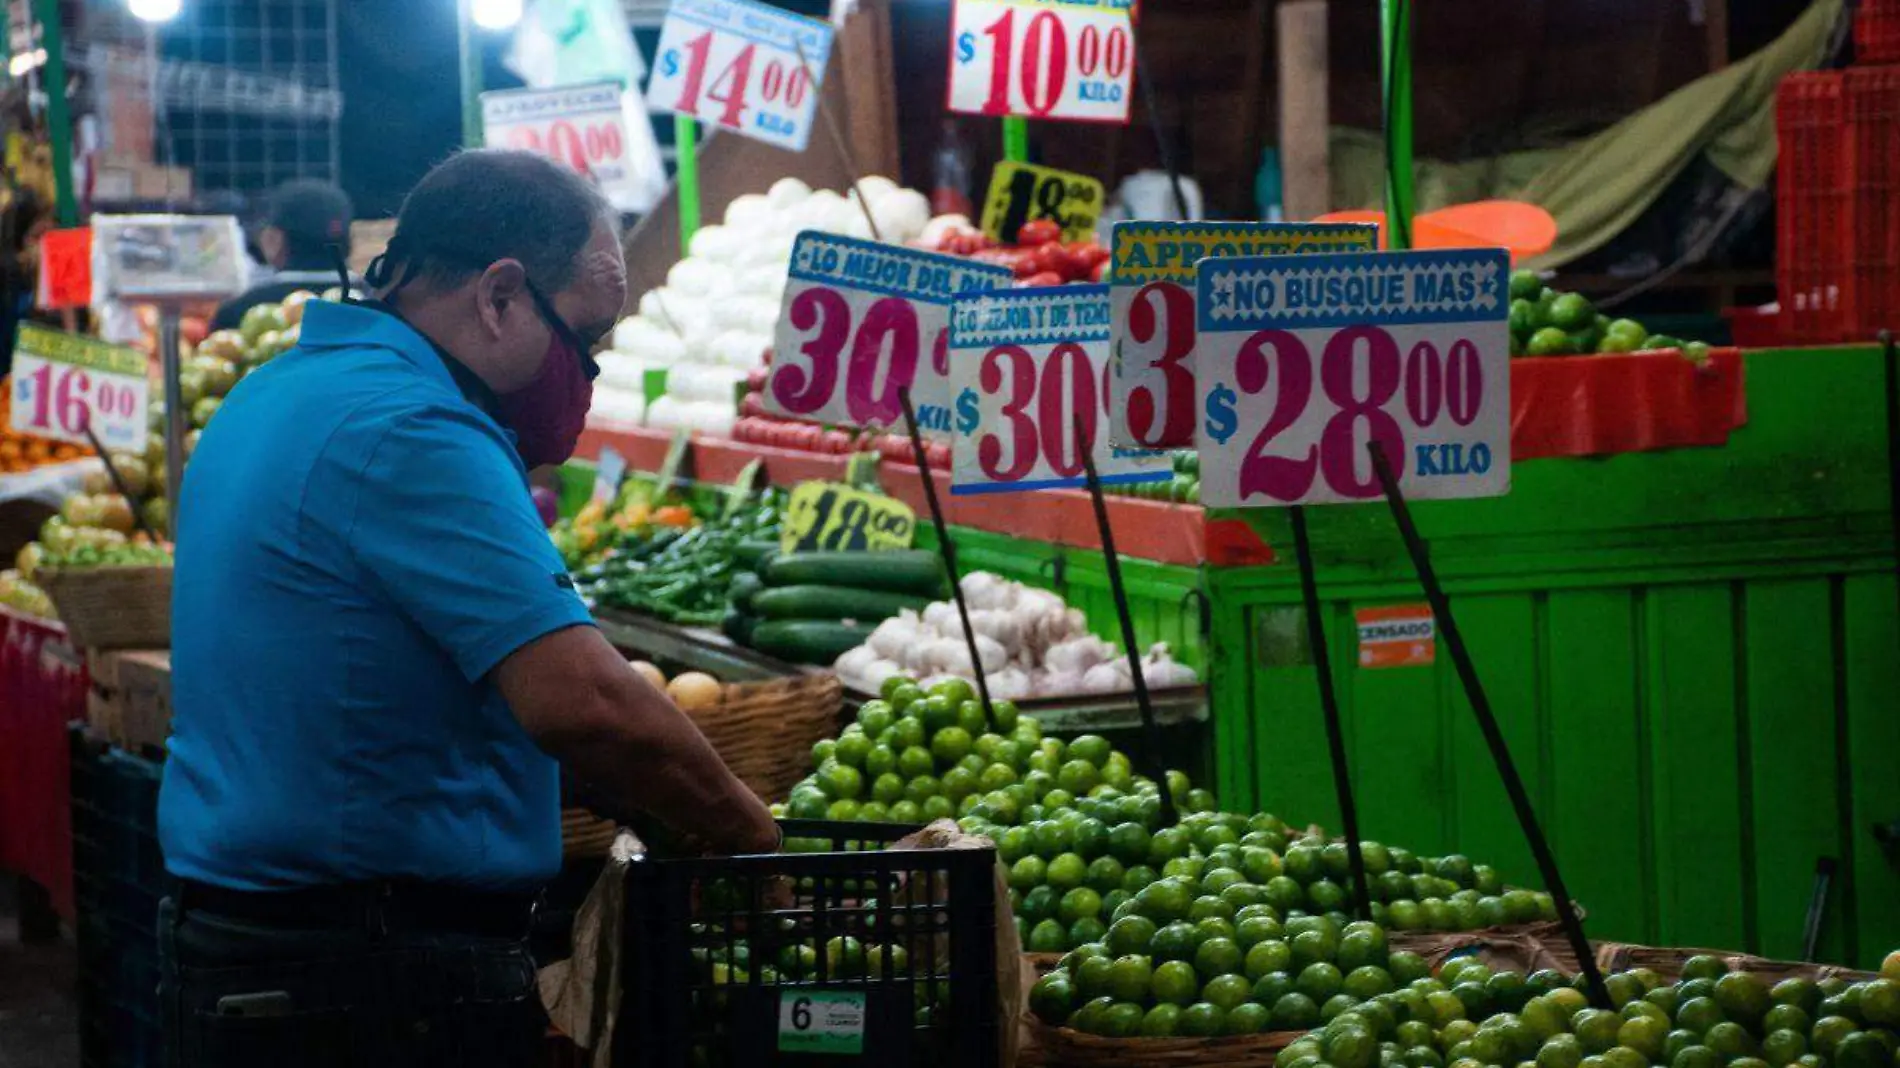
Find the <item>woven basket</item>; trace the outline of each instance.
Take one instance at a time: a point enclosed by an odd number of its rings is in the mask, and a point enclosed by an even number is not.
[[[1595,954],[1598,966],[1606,972],[1624,971],[1639,968],[1649,968],[1669,980],[1679,979],[1683,965],[1692,957],[1703,955],[1720,958],[1732,971],[1743,971],[1759,975],[1766,979],[1804,978],[1817,980],[1837,977],[1852,981],[1860,981],[1878,978],[1876,973],[1825,964],[1778,961],[1729,950],[1674,947],[1653,947],[1620,943],[1598,943]]]
[[[604,857],[617,834],[618,827],[613,821],[598,816],[584,808],[565,808],[562,813],[563,855],[565,859]]]
[[[139,566],[38,570],[36,579],[53,601],[76,646],[103,649],[141,648],[160,649],[170,648],[172,566]]]
[[[1252,1035],[1199,1038],[1108,1038],[1047,1025],[1031,1017],[1023,1028],[1027,1040],[1019,1055],[1019,1065],[1052,1068],[1271,1068],[1278,1053],[1305,1032],[1272,1032]]]
[[[720,703],[687,711],[731,770],[758,796],[769,803],[784,800],[792,787],[810,772],[812,745],[836,735],[841,728],[842,686],[835,673],[796,676],[755,683],[731,684],[723,687]]]

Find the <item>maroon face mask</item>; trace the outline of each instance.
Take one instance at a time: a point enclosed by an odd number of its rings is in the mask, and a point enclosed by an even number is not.
[[[518,450],[527,468],[563,463],[573,455],[591,405],[593,386],[579,353],[556,331],[536,378],[520,390],[498,396],[498,419],[516,435]]]

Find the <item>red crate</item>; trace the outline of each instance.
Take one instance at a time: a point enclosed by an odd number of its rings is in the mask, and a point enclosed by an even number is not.
[[[1849,327],[1854,339],[1873,339],[1881,329],[1900,330],[1900,66],[1853,68],[1846,72],[1845,105],[1852,192],[1849,254],[1852,276],[1847,292],[1850,303]]]
[[[1853,31],[1856,61],[1863,64],[1900,63],[1900,0],[1861,0],[1855,17]]]
[[[1823,71],[1790,74],[1777,90],[1776,117],[1779,146],[1777,173],[1777,269],[1782,335],[1790,342],[1839,341],[1850,333],[1851,302],[1845,294],[1851,283],[1849,250],[1851,192],[1843,73]]]

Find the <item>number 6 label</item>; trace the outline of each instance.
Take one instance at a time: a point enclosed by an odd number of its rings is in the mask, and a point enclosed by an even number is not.
[[[1203,502],[1211,508],[1367,501],[1381,496],[1367,444],[1376,440],[1395,468],[1406,496],[1419,499],[1497,496],[1509,491],[1508,254],[1499,249],[1203,259],[1197,286],[1199,439]]]
[[[1102,430],[1108,413],[1107,294],[1106,286],[1063,286],[1016,290],[958,302],[952,313],[951,339],[956,440],[953,447],[952,494],[976,494],[1086,485],[1083,447],[1090,450],[1100,482],[1107,484],[1169,480],[1172,466],[1166,454],[1113,447]]]
[[[1114,225],[1111,255],[1111,336],[1114,368],[1110,434],[1114,443],[1149,448],[1180,448],[1194,445],[1197,403],[1194,354],[1197,342],[1194,301],[1195,267],[1202,258],[1373,250],[1376,246],[1376,227],[1360,225],[1176,222],[1132,221]]]

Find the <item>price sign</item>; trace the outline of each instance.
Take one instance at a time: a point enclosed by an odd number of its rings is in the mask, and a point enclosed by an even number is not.
[[[1135,65],[1133,0],[956,0],[951,37],[949,110],[968,114],[1125,123],[1129,120]]]
[[[87,445],[88,426],[108,450],[143,450],[147,437],[147,382],[145,357],[135,350],[27,323],[18,328],[12,365],[10,426],[13,431]]]
[[[790,1053],[858,1055],[863,1053],[866,1012],[866,995],[860,992],[788,990],[781,993],[778,1023],[778,1051]]]
[[[1065,241],[1080,241],[1092,239],[1106,196],[1104,185],[1094,178],[1039,165],[1005,161],[995,167],[981,221],[983,230],[1001,243],[1012,244],[1025,223],[1038,218],[1052,221],[1062,228]]]
[[[1206,260],[1201,266],[1197,291],[1202,499],[1211,508],[1368,501],[1383,496],[1366,445],[1379,440],[1408,497],[1422,499],[1500,496],[1509,490],[1508,253],[1502,250],[1434,250],[1426,251]]]
[[[1008,287],[1013,276],[1009,268],[901,247],[806,231],[797,237],[775,340],[775,358],[762,403],[775,414],[833,424],[893,426],[903,421],[898,389],[909,386],[921,430],[950,434],[948,328],[951,303],[959,296]]]
[[[692,116],[750,137],[796,151],[803,151],[809,139],[820,89],[806,74],[806,61],[813,77],[823,79],[834,35],[831,25],[750,0],[674,0],[663,26],[646,98],[654,108]]]
[[[128,302],[219,299],[237,294],[246,288],[242,233],[235,216],[133,215],[96,215],[92,218],[94,288],[110,299]]]
[[[627,461],[612,445],[602,446],[597,462],[596,476],[590,499],[604,505],[611,505],[617,498],[627,470]]]
[[[913,510],[899,500],[834,483],[809,482],[799,485],[789,498],[781,540],[782,551],[870,551],[910,549],[917,524]]]
[[[627,94],[617,81],[543,89],[527,89],[486,92],[481,95],[485,145],[523,150],[546,156],[596,180],[603,192],[618,205],[642,196],[643,184],[639,179],[627,130]]]
[[[1196,421],[1195,352],[1197,338],[1194,308],[1195,265],[1204,258],[1374,250],[1377,242],[1376,226],[1358,225],[1132,221],[1115,223],[1111,247],[1111,338],[1113,361],[1110,439],[1118,444],[1151,448],[1192,448]]]
[[[91,303],[93,294],[92,265],[92,232],[88,227],[47,231],[41,238],[41,266],[35,302],[41,309],[51,310],[84,307]]]
[[[1172,477],[1170,459],[1163,453],[1112,447],[1105,431],[1108,409],[1108,287],[1071,285],[997,292],[958,302],[952,313],[951,362],[955,400],[952,494],[978,494],[1086,485],[1084,459],[1078,448],[1077,432],[1091,451],[1102,484],[1166,481]]]

